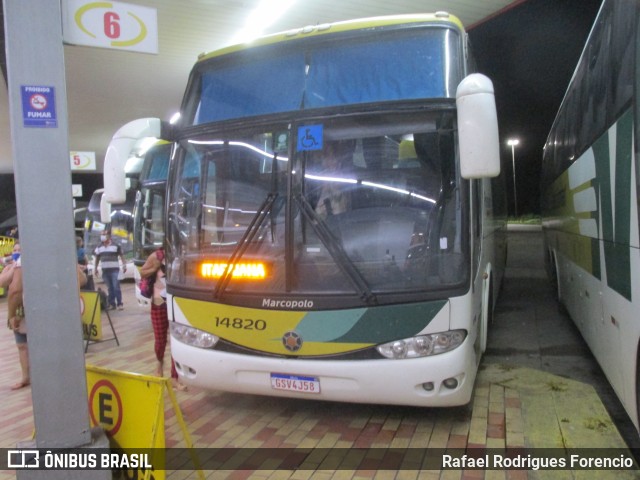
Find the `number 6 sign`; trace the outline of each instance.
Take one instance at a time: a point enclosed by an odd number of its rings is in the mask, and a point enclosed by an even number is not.
[[[80,0],[62,0],[63,35],[64,43],[158,54],[157,15],[157,9],[119,2]]]

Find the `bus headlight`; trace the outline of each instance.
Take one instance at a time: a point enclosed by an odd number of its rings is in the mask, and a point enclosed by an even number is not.
[[[170,322],[170,330],[172,337],[179,341],[188,345],[203,348],[211,348],[218,342],[219,337],[207,332],[182,324],[174,322]]]
[[[421,335],[391,342],[377,346],[378,352],[385,357],[394,359],[417,358],[440,354],[450,351],[461,345],[466,336],[466,330],[453,330],[433,334]]]

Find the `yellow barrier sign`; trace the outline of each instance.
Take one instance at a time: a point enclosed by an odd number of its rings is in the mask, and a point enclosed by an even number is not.
[[[198,462],[192,449],[192,443],[169,379],[113,370],[86,365],[89,409],[92,426],[102,426],[109,439],[112,448],[121,450],[136,449],[153,449],[150,468],[141,467],[135,470],[133,478],[142,478],[154,480],[165,480],[165,470],[156,470],[153,465],[164,465],[164,458],[156,458],[163,454],[165,446],[164,392],[166,391],[172,404],[176,418],[184,436],[186,446],[192,453],[192,458],[199,477],[204,480],[204,475],[198,466]]]
[[[9,255],[12,253],[15,242],[15,238],[12,237],[0,236],[0,257],[4,257]],[[4,295],[5,289],[0,287],[0,296]],[[0,264],[0,272],[3,268]]]
[[[9,255],[12,253],[15,242],[15,238],[12,237],[0,236],[0,256],[4,257]]]
[[[81,316],[83,328],[83,338],[86,340],[96,341],[102,339],[102,330],[100,298],[98,292],[82,291],[80,293]]]
[[[105,369],[87,365],[88,396],[91,426],[101,426],[108,436],[112,448],[125,450],[130,449],[159,449],[154,451],[161,452],[165,445],[164,426],[164,409],[163,392],[165,387],[169,387],[167,379]],[[150,478],[154,480],[161,480],[165,478],[165,471],[152,469],[140,469],[136,478]],[[151,465],[155,462],[152,456]]]

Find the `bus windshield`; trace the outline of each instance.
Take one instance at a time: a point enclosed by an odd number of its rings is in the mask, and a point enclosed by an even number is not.
[[[169,242],[174,248],[175,259],[168,280],[175,285],[198,287],[216,294],[254,292],[262,295],[290,293],[352,296],[356,303],[376,301],[389,294],[426,294],[462,286],[467,281],[468,269],[464,262],[461,196],[456,168],[453,109],[321,117],[294,124],[273,125],[222,132],[213,131],[182,140],[178,149],[178,163],[169,205]]]
[[[171,143],[161,143],[152,147],[147,151],[139,179],[140,188],[136,195],[134,214],[133,249],[134,262],[141,266],[152,252],[163,245],[164,233],[165,194],[171,148]]]
[[[462,51],[459,32],[449,27],[429,25],[429,29],[416,28],[419,24],[382,35],[373,29],[366,35],[351,36],[335,35],[328,40],[316,36],[305,44],[295,41],[262,46],[208,59],[198,64],[190,89],[189,103],[186,110],[187,123],[194,125],[253,116],[339,106],[413,99],[438,98],[452,98],[463,75],[462,69],[463,59],[457,55]]]

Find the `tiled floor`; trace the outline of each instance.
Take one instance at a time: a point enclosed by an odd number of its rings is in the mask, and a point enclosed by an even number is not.
[[[507,365],[489,364],[481,366],[473,401],[469,408],[436,409],[331,403],[201,391],[193,388],[176,394],[194,444],[197,448],[346,448],[399,448],[443,449],[474,447],[498,448],[511,447],[625,447],[591,387],[583,384],[537,371]],[[222,479],[266,478],[273,479],[485,479],[578,478],[570,471],[549,472],[482,470],[383,470],[373,467],[377,464],[363,462],[361,469],[307,470],[210,470],[202,472],[207,478]],[[153,334],[147,309],[135,304],[132,283],[124,283],[125,311],[110,312],[121,346],[112,341],[90,345],[86,358],[88,364],[119,370],[151,375],[154,371]],[[0,393],[0,448],[13,448],[17,442],[29,439],[33,433],[30,387],[15,392],[8,389],[19,377],[16,349],[10,332],[6,329],[0,336]],[[166,401],[166,446],[171,447],[185,446],[185,441],[170,403]],[[613,472],[580,472],[579,478],[636,478],[628,473]],[[169,479],[198,478],[195,470],[166,471]],[[598,420],[597,428],[586,428],[581,415]],[[0,318],[6,318],[6,299],[0,299]],[[1,479],[14,477],[14,472],[0,472]],[[105,322],[103,330],[106,338],[110,333]],[[265,458],[266,469],[275,467]]]

